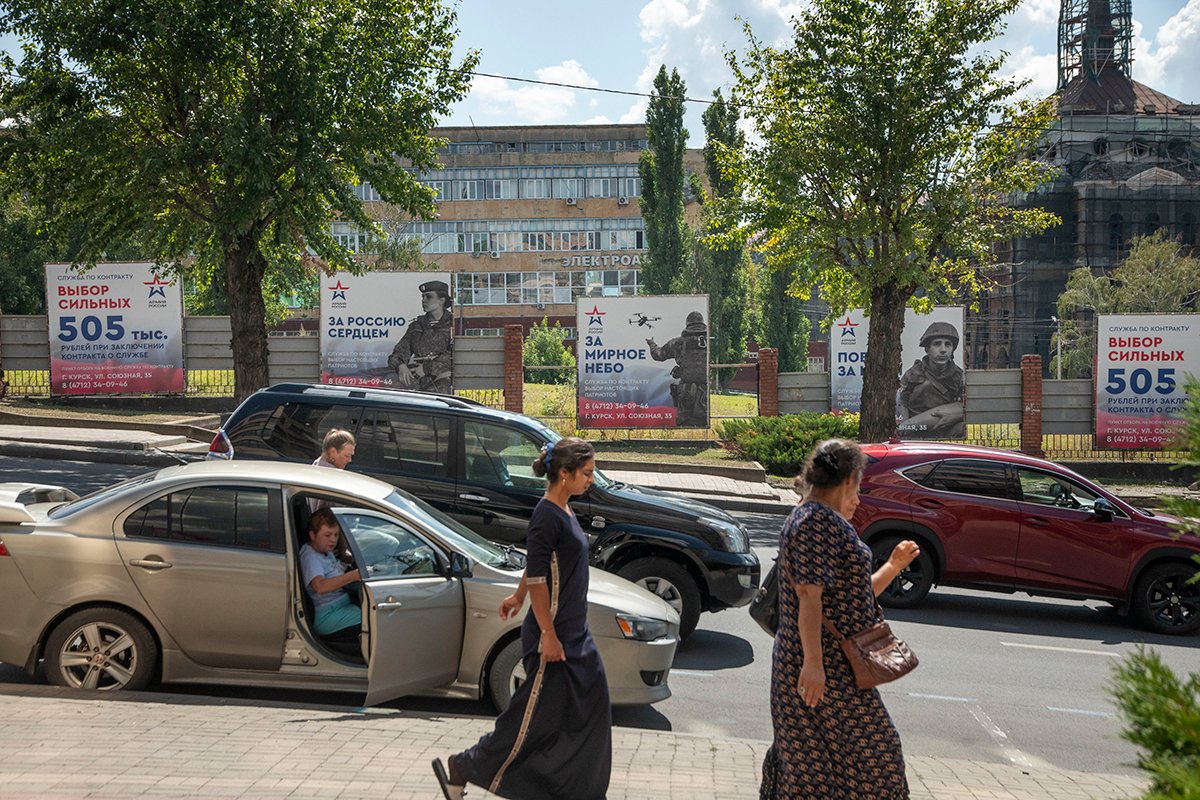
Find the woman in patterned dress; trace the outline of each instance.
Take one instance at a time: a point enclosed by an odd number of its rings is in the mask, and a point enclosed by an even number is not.
[[[867,458],[857,444],[843,440],[828,440],[816,446],[802,473],[809,494],[784,523],[780,541],[780,621],[773,652],[771,706],[774,731],[774,758],[764,767],[764,794],[785,800],[897,800],[909,797],[900,739],[877,690],[857,688],[853,672],[837,641],[821,625],[824,613],[844,636],[851,636],[880,621],[876,597],[920,552],[915,542],[905,540],[896,546],[886,564],[871,574],[872,553],[849,522],[858,504],[858,489]]]
[[[534,473],[547,478],[548,488],[531,516],[526,540],[527,565],[517,591],[500,603],[499,616],[508,620],[520,610],[527,594],[532,604],[521,630],[524,669],[528,677],[496,721],[495,729],[468,750],[450,757],[445,765],[437,758],[432,766],[446,800],[461,799],[466,783],[472,783],[502,797],[524,800],[604,800],[611,773],[611,707],[604,668],[587,624],[588,542],[570,508],[570,497],[584,493],[592,483],[594,450],[585,440],[568,436],[542,452],[533,465]]]

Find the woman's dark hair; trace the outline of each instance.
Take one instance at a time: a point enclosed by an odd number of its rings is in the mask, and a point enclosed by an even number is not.
[[[573,472],[595,458],[594,447],[589,442],[577,437],[563,437],[551,448],[544,447],[539,456],[532,464],[533,473],[539,477],[546,476],[550,482],[554,482],[562,471]]]
[[[867,464],[867,458],[858,444],[844,439],[830,439],[817,444],[802,470],[801,476],[808,487],[825,488],[837,486],[844,482],[854,474],[862,472]]]

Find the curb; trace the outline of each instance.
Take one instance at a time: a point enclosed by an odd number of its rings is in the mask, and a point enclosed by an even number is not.
[[[115,449],[33,443],[7,442],[0,442],[0,455],[29,458],[106,463],[153,467],[173,466],[201,459],[201,457],[188,453],[175,454],[169,451],[155,449],[149,450]]]
[[[734,511],[785,516],[793,510],[794,504],[789,503],[749,500],[739,497],[724,495],[701,494],[673,491],[672,493],[713,506],[726,511]]]
[[[633,471],[672,474],[676,473],[701,474],[754,483],[766,483],[766,470],[756,462],[750,462],[754,465],[749,467],[701,463],[674,463],[617,459],[613,458],[596,458],[596,464],[601,470],[616,471]]]
[[[206,428],[192,422],[185,421],[162,423],[149,422],[138,420],[132,425],[127,421],[107,420],[97,420],[69,417],[58,417],[51,420],[53,427],[62,428],[84,428],[110,430],[136,429],[167,436],[181,436],[193,441],[209,443],[215,435],[216,430]],[[16,425],[37,426],[46,426],[48,422],[47,418],[36,418],[31,416],[0,410],[0,423]],[[208,416],[197,418],[196,422],[219,422],[219,418],[213,414]]]

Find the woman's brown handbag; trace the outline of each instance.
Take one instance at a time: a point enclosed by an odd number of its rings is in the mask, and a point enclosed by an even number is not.
[[[917,656],[905,642],[894,635],[886,621],[882,621],[850,637],[844,637],[827,617],[823,614],[823,624],[840,643],[854,673],[858,688],[866,690],[897,679],[914,670],[919,664]]]

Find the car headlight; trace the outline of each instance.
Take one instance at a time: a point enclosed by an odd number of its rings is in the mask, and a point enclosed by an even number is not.
[[[738,524],[718,519],[703,517],[700,522],[712,528],[721,538],[725,545],[727,550],[734,553],[744,553],[749,551],[749,540],[746,530]]]
[[[666,636],[669,629],[668,623],[664,620],[652,619],[621,613],[617,613],[616,618],[617,624],[625,638],[641,641],[652,641]]]

